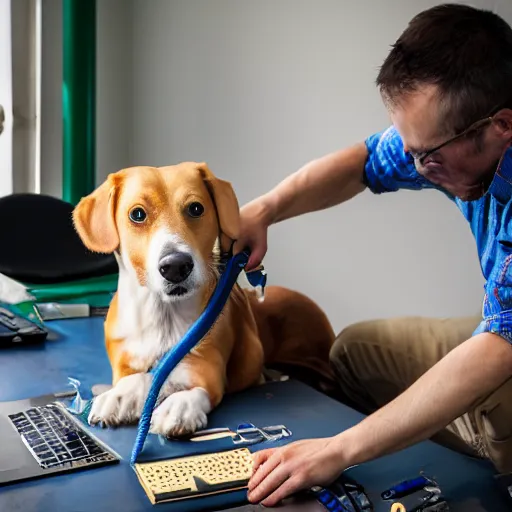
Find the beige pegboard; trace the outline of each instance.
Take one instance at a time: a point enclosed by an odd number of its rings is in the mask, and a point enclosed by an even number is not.
[[[178,500],[236,490],[245,488],[252,473],[253,462],[251,453],[247,448],[228,451],[154,462],[139,463],[135,464],[135,470],[142,486],[153,504],[161,502]],[[200,480],[202,489],[198,489],[196,479]]]

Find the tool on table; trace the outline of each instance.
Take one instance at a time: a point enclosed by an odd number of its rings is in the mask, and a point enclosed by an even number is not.
[[[54,302],[49,302],[47,303],[40,303],[36,306],[43,321],[76,318],[85,318],[95,316],[105,316],[109,308],[99,307],[95,307],[85,303],[69,303],[69,304]]]
[[[329,512],[357,512],[360,510],[354,507],[348,508],[342,504],[339,497],[333,492],[329,489],[316,486],[312,488],[311,487],[310,491],[314,496],[317,501],[322,504],[325,509]]]
[[[382,499],[387,500],[401,500],[392,504],[392,506],[399,505],[409,512],[440,512],[449,510],[447,502],[443,499],[440,487],[433,479],[421,474],[419,477],[406,480],[388,489],[381,494]]]
[[[57,392],[53,394],[55,398],[62,399],[74,398],[77,394],[77,390],[73,389],[69,390],[66,390]]]
[[[292,435],[291,431],[284,425],[278,425],[259,428],[250,423],[239,424],[235,432],[228,428],[215,428],[197,431],[188,440],[195,442],[200,442],[218,439],[222,438],[231,437],[234,445],[251,445],[263,442],[275,442]]]
[[[363,486],[347,475],[344,472],[334,483],[325,488],[318,486],[313,487],[310,491],[314,496],[318,502],[322,504],[324,508],[330,512],[368,512],[373,511],[373,506]]]
[[[292,434],[290,430],[283,425],[271,426],[265,427],[260,429],[249,423],[238,425],[237,434],[233,440],[234,444],[255,444],[261,442],[274,442],[280,440],[284,437],[290,437]]]
[[[396,485],[388,489],[381,493],[381,497],[385,500],[398,499],[423,489],[428,486],[438,487],[436,483],[433,480],[421,475],[419,477],[412,479],[403,481]]]

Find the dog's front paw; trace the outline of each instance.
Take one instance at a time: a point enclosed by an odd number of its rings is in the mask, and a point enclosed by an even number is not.
[[[102,426],[109,427],[125,424],[130,424],[138,421],[140,417],[151,383],[151,374],[138,373],[124,377],[111,389],[101,394],[95,398],[87,421],[91,425],[101,424]]]
[[[191,390],[179,391],[172,394],[165,399],[155,410],[152,417],[151,432],[169,437],[178,437],[193,433],[197,430],[204,428],[207,424],[207,415],[211,409],[210,400],[206,391],[201,388],[194,388]]]

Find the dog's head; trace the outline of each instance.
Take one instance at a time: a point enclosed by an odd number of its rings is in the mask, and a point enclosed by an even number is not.
[[[239,228],[239,205],[230,183],[216,178],[204,163],[185,162],[178,165],[159,168],[147,167],[134,167],[109,175],[106,181],[92,193],[81,200],[74,210],[73,218],[76,229],[85,246],[92,251],[103,253],[117,253],[125,267],[133,270],[140,284],[147,287],[166,301],[175,301],[190,296],[199,290],[207,278],[207,269],[216,242],[219,236],[222,250],[227,250],[231,241],[237,239]]]

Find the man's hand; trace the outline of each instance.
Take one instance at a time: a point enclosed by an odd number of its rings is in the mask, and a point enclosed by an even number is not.
[[[249,501],[255,503],[261,502],[264,506],[273,506],[277,504],[283,499],[298,491],[309,489],[315,485],[328,485],[334,481],[345,468],[342,458],[335,451],[333,439],[329,438],[297,441],[285,447],[265,450],[255,454],[253,475],[248,485],[249,492],[248,497]]]
[[[235,254],[248,247],[252,251],[246,267],[247,272],[254,269],[261,263],[267,251],[267,237],[268,229],[272,221],[272,213],[270,204],[267,202],[265,196],[254,200],[240,209],[240,235],[234,246],[234,250]]]

